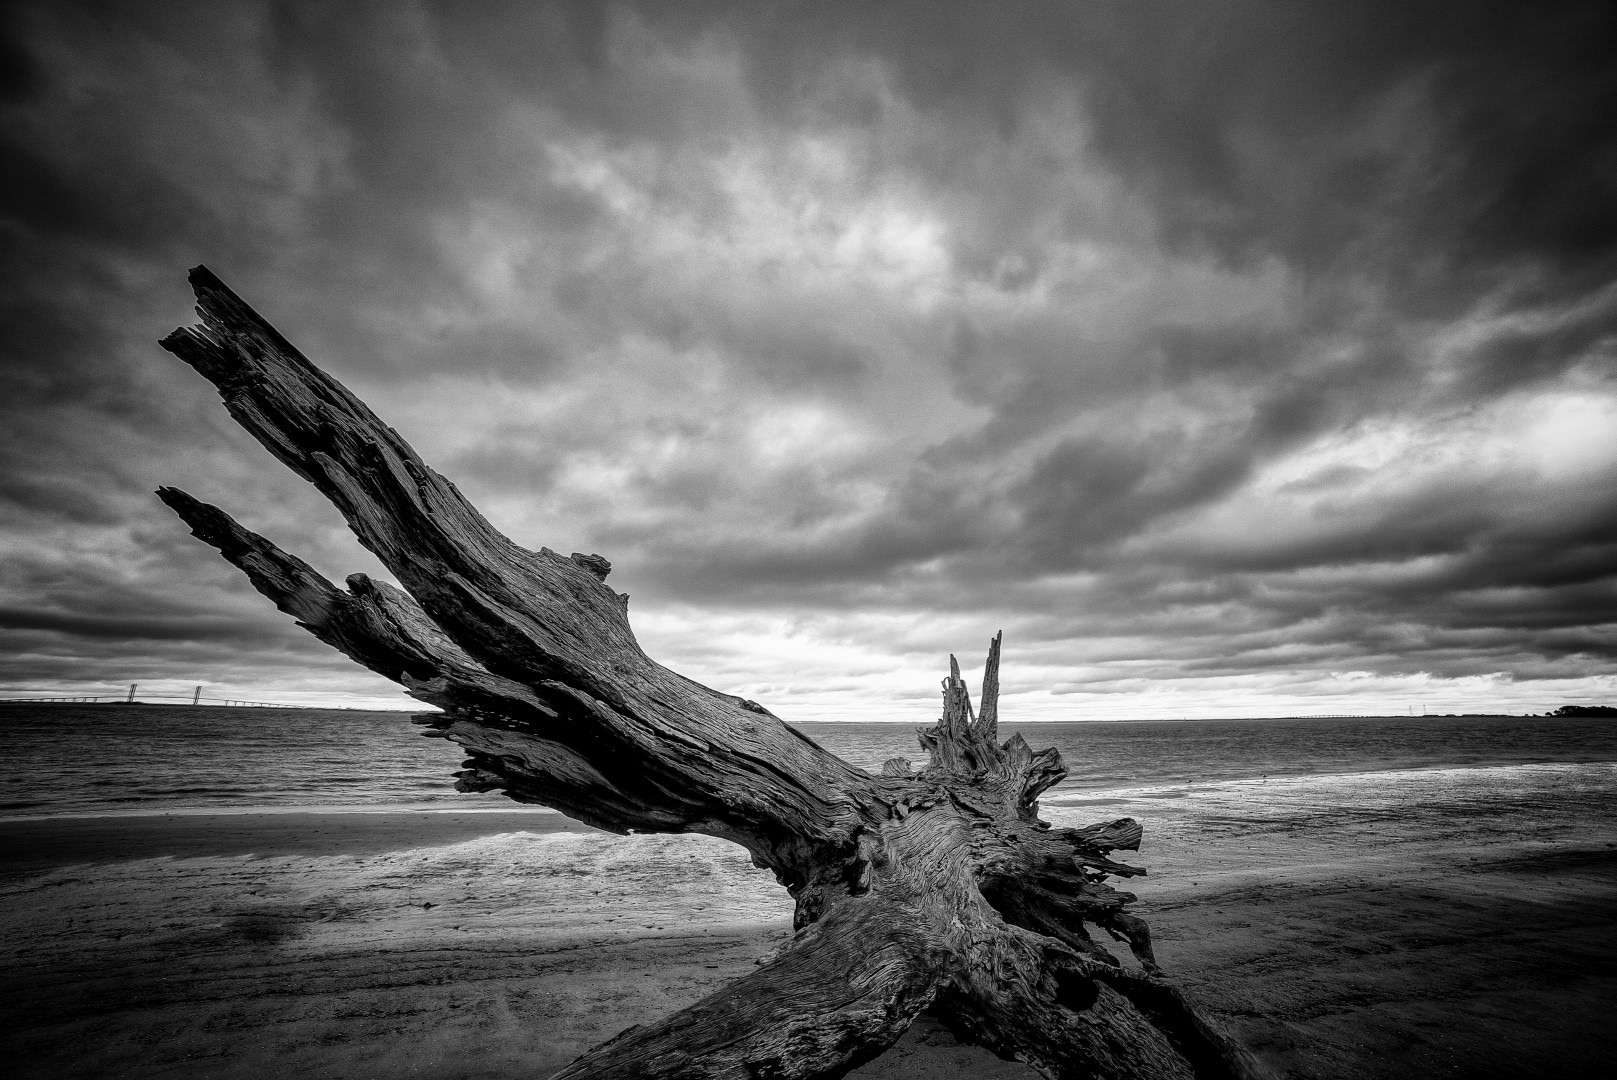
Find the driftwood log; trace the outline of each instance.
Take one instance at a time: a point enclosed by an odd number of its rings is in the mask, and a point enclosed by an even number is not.
[[[312,364],[203,266],[191,271],[201,325],[176,330],[160,343],[216,385],[230,414],[275,456],[326,496],[405,589],[353,574],[344,590],[221,511],[171,487],[158,492],[199,537],[247,574],[255,587],[317,637],[443,711],[415,719],[468,752],[455,786],[550,806],[605,831],[703,832],[743,845],[795,898],[794,937],[754,972],[657,1023],[628,1029],[567,1066],[559,1078],[836,1078],[889,1047],[923,1010],[931,1009],[962,1038],[1056,1078],[1254,1077],[1260,1070],[1159,974],[1145,923],[1126,909],[1134,897],[1105,883],[1145,872],[1111,858],[1114,851],[1138,849],[1142,828],[1129,818],[1083,829],[1054,829],[1038,818],[1038,797],[1066,774],[1060,754],[997,735],[999,637],[992,642],[976,710],[951,656],[940,721],[919,733],[927,764],[891,759],[877,776],[847,764],[758,704],[701,686],[652,661],[634,640],[622,596],[605,583],[611,565],[602,556],[526,550],[506,537],[348,390]],[[1090,936],[1093,927],[1128,945],[1138,963],[1126,966]]]

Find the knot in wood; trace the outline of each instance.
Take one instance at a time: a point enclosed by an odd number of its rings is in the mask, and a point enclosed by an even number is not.
[[[591,574],[598,580],[604,582],[612,569],[612,565],[609,560],[598,554],[586,554],[575,552],[568,557],[576,564]]]

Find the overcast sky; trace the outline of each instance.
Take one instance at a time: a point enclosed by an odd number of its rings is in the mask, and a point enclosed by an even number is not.
[[[55,1],[6,8],[0,173],[0,691],[119,688],[293,701],[408,703],[401,693],[296,629],[151,495],[163,483],[216,503],[330,575],[381,571],[324,501],[230,422],[211,387],[154,343],[193,316],[185,269],[204,262],[314,359],[363,397],[520,544],[606,554],[647,652],[686,674],[797,719],[933,719],[949,651],[971,669],[1002,628],[1009,720],[1540,709],[1617,699],[1617,29],[1610,3],[818,3],[72,4]]]

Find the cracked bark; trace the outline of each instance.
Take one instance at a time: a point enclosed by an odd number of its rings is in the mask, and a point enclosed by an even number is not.
[[[882,1052],[929,1006],[962,1036],[1056,1078],[1246,1078],[1261,1070],[1160,974],[1144,921],[1125,910],[1135,897],[1105,882],[1145,873],[1110,856],[1139,846],[1141,827],[1127,819],[1080,829],[1052,829],[1038,818],[1038,797],[1066,774],[1059,753],[997,736],[999,637],[992,642],[976,711],[952,657],[939,723],[918,733],[928,764],[891,759],[876,777],[845,763],[756,703],[708,689],[661,666],[641,652],[627,621],[627,599],[604,584],[611,566],[602,556],[525,550],[504,536],[347,389],[313,365],[205,268],[191,271],[201,325],[174,331],[161,344],[216,385],[230,414],[282,462],[319,489],[405,588],[353,575],[344,590],[216,508],[169,487],[159,497],[275,604],[320,639],[443,711],[416,720],[469,753],[456,785],[552,806],[601,829],[709,833],[741,844],[795,899],[795,937],[757,971],[655,1024],[629,1029],[570,1064],[561,1078],[833,1078]],[[1092,927],[1128,944],[1140,967],[1128,969],[1090,936]]]

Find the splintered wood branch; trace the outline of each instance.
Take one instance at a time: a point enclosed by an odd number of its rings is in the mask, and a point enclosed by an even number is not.
[[[498,532],[448,481],[427,466],[404,440],[339,383],[318,369],[210,272],[200,267],[190,272],[202,325],[174,331],[161,344],[215,384],[232,416],[278,458],[310,482],[342,512],[356,535],[401,582],[433,624],[491,673],[552,696],[564,704],[546,737],[581,749],[599,772],[621,761],[639,775],[625,793],[656,807],[679,807],[663,827],[697,828],[743,842],[761,859],[793,879],[849,845],[874,795],[870,779],[761,708],[679,676],[644,656],[629,628],[624,598],[604,584],[605,560],[524,549]],[[488,761],[486,784],[549,803],[554,793],[531,789],[522,773]]]
[[[158,497],[190,526],[193,534],[218,550],[227,560],[245,572],[256,589],[319,638],[374,671],[396,681],[424,683],[444,677],[516,700],[532,695],[520,684],[492,675],[455,644],[422,611],[409,595],[357,573],[347,580],[351,590],[345,593],[303,561],[244,527],[219,508],[200,501],[177,488],[160,487]]]
[[[471,754],[456,785],[466,791],[506,787],[505,773],[522,780],[510,794],[522,801],[546,803],[596,827],[622,833],[631,830],[660,831],[681,826],[689,809],[673,804],[659,805],[640,789],[626,792],[590,763],[589,755],[556,739],[572,728],[559,722],[568,700],[492,674],[440,631],[408,594],[359,573],[349,576],[345,593],[304,562],[233,520],[226,512],[167,486],[157,493],[197,535],[245,572],[255,587],[312,634],[379,674],[404,684],[413,696],[446,711],[417,718],[433,735],[458,743]]]
[[[996,633],[990,644],[984,670],[978,716],[972,731],[973,742],[993,745],[999,740],[997,731],[1000,657],[1003,633]]]
[[[1142,827],[1130,819],[1056,830],[1038,817],[1038,797],[1067,774],[1055,749],[1034,751],[1018,733],[999,741],[1001,636],[991,641],[976,711],[952,655],[938,723],[917,733],[927,764],[891,758],[876,777],[839,759],[756,703],[710,689],[669,671],[643,654],[629,626],[625,598],[604,584],[612,565],[601,555],[528,550],[505,537],[347,389],[312,364],[204,267],[191,271],[201,325],[176,331],[161,343],[215,384],[236,421],[332,502],[404,589],[354,574],[343,589],[220,510],[171,487],[158,494],[205,541],[243,571],[258,590],[317,637],[441,710],[416,720],[469,752],[456,786],[546,804],[603,829],[707,833],[743,844],[795,899],[794,940],[754,973],[657,1023],[628,1030],[572,1063],[561,1075],[570,1079],[834,1078],[889,1046],[923,1008],[935,1008],[960,1034],[1057,1078],[1261,1077],[1263,1070],[1161,976],[1145,922],[1127,910],[1134,897],[1105,883],[1145,873],[1110,854],[1140,847]],[[1089,933],[1092,927],[1130,946],[1132,968]]]

